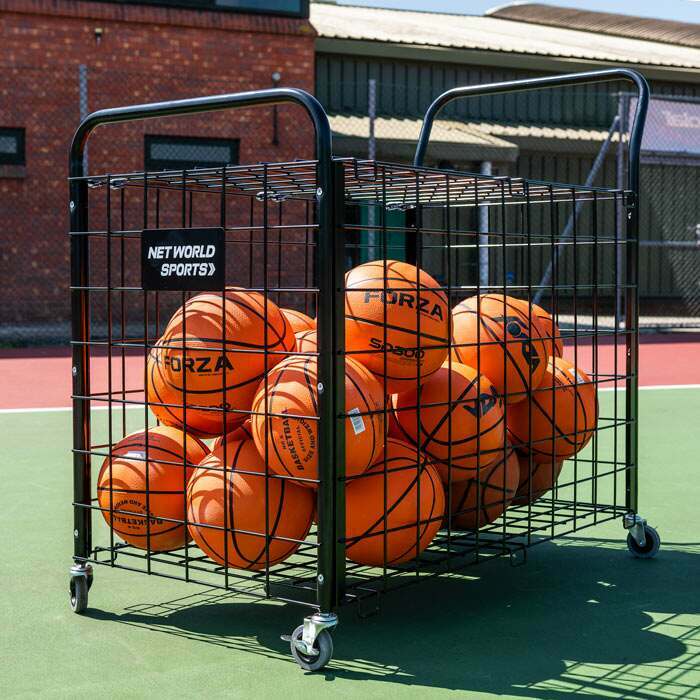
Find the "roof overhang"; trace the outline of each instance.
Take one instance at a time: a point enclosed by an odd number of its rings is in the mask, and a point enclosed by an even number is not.
[[[491,66],[559,73],[607,68],[621,65],[618,63],[561,57],[526,54],[485,49],[462,49],[401,43],[322,37],[316,37],[315,44],[317,52],[383,58]],[[700,83],[700,71],[694,68],[668,67],[627,62],[623,66],[639,70],[649,79]]]

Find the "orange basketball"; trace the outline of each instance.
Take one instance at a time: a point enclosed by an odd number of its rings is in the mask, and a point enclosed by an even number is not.
[[[306,314],[293,309],[281,308],[280,310],[295,334],[302,331],[315,330],[316,328],[316,321]]]
[[[97,481],[97,497],[104,518],[116,534],[133,546],[154,551],[167,551],[180,548],[189,540],[184,524],[185,516],[185,484],[194,468],[208,453],[206,446],[194,437],[187,437],[178,429],[159,425],[146,431],[137,431],[123,438],[112,449],[111,470],[109,457],[104,460]]]
[[[295,333],[296,344],[295,348],[297,352],[312,353],[318,352],[317,338],[317,334],[316,330],[306,330]]]
[[[347,483],[346,490],[346,557],[357,563],[372,566],[392,566],[414,559],[429,545],[440,528],[445,510],[445,500],[443,488],[436,470],[429,460],[408,444],[388,438],[383,457],[365,474]]]
[[[513,505],[523,505],[537,500],[552,489],[562,469],[563,461],[553,462],[534,462],[530,465],[530,455],[518,454],[520,477],[519,486],[515,497],[512,501]]]
[[[345,316],[346,351],[356,352],[352,357],[366,366],[379,377],[387,393],[396,393],[416,386],[419,369],[421,382],[438,369],[446,358],[450,327],[450,318],[446,296],[437,283],[430,275],[410,264],[393,260],[364,263],[346,273]]]
[[[488,466],[480,469],[477,476],[453,485],[451,503],[452,527],[463,529],[477,529],[496,520],[510,504],[518,487],[520,473],[517,456],[512,448],[508,445],[505,450],[495,462]]]
[[[220,409],[225,405],[227,409],[249,410],[257,387],[264,374],[284,357],[282,353],[293,349],[295,341],[291,327],[276,305],[258,293],[231,288],[224,295],[217,293],[202,293],[188,300],[172,317],[159,341],[150,353],[147,371],[149,407],[163,424],[181,427],[186,419],[188,430],[202,437],[212,437],[229,431],[245,420],[246,415],[234,412],[224,414]],[[273,353],[265,355],[264,348]]]
[[[507,416],[507,426],[516,448],[532,453],[535,462],[564,460],[584,448],[590,439],[596,426],[598,408],[596,390],[587,374],[567,360],[555,357],[549,360],[544,378],[528,400],[510,407]],[[529,434],[530,420],[532,433]]]
[[[193,473],[188,486],[187,495],[189,530],[192,537],[203,552],[219,564],[241,569],[260,570],[283,561],[296,551],[309,532],[314,506],[314,493],[287,480],[265,476],[265,466],[252,440],[232,440],[227,443],[226,450],[227,468],[233,470],[223,473],[224,458],[222,446],[210,454]]]
[[[454,481],[470,478],[477,466],[484,466],[494,461],[502,450],[505,438],[505,425],[502,400],[491,382],[484,376],[479,377],[473,368],[456,362],[446,362],[417,389],[412,389],[395,396],[393,400],[396,417],[406,440],[419,446],[421,450],[438,463],[446,463],[450,458],[452,467],[450,477]],[[437,464],[443,483],[448,483],[448,470],[446,464]]]
[[[510,297],[512,303],[518,303],[525,316],[531,315],[532,324],[536,326],[540,336],[544,339],[547,347],[548,356],[554,355],[558,357],[563,357],[563,339],[558,326],[549,313],[542,307],[534,303],[529,303],[525,300],[517,299]],[[496,297],[500,297],[502,300],[502,295],[490,295]]]
[[[484,294],[479,297],[474,296],[460,302],[452,311],[453,325],[453,359],[473,367],[489,378],[508,404],[518,402],[525,398],[529,389],[538,386],[544,374],[548,358],[547,345],[541,337],[537,326],[533,324],[531,329],[527,313],[523,312],[522,301],[494,294]]]
[[[211,452],[215,451],[218,448],[223,446],[225,440],[227,442],[233,441],[252,440],[252,433],[251,420],[249,416],[244,423],[237,427],[232,431],[224,435],[222,435],[216,438],[212,445]]]
[[[310,417],[318,415],[317,357],[295,356],[284,360],[269,373],[267,379],[267,401],[265,401],[266,385],[262,382],[254,399],[252,424],[254,440],[261,455],[265,455],[266,435],[265,426],[267,421],[267,458],[271,469],[280,474],[306,479],[318,480],[318,456],[317,421]],[[383,409],[384,394],[378,382],[365,367],[348,358],[345,363],[346,437],[346,475],[351,476],[364,472],[382,454],[384,434],[384,417],[382,413],[367,413]],[[300,482],[315,488],[315,482]],[[266,406],[269,416],[265,416]]]

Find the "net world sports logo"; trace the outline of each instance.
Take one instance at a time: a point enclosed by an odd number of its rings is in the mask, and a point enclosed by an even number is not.
[[[425,296],[418,298],[416,294],[410,291],[397,291],[389,289],[383,291],[365,291],[363,298],[363,303],[368,304],[373,300],[377,300],[386,305],[392,305],[406,308],[410,310],[417,310],[422,314],[431,318],[436,318],[442,321],[444,320],[443,309],[441,305]]]
[[[216,264],[206,259],[213,258],[216,254],[216,245],[153,245],[148,247],[147,260],[199,260],[203,262],[163,262],[160,266],[160,276],[167,277],[172,275],[183,276],[212,277],[216,271]]]
[[[518,341],[520,346],[522,355],[529,366],[534,370],[539,366],[542,360],[533,343],[528,333],[526,324],[517,316],[494,317],[495,322],[502,323],[505,329],[506,335]],[[508,345],[512,344],[506,338]]]

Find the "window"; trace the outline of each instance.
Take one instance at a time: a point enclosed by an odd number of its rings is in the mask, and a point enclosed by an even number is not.
[[[239,157],[239,141],[235,139],[218,139],[214,138],[150,135],[145,136],[145,169],[152,171],[216,167],[229,164],[237,164]]]
[[[214,10],[282,15],[303,18],[309,18],[309,0],[102,0],[122,4],[140,4],[179,7],[193,9]]]
[[[25,130],[22,128],[10,128],[0,127],[0,164],[19,165],[25,165]]]

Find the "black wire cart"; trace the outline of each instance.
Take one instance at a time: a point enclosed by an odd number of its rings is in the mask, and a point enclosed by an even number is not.
[[[310,613],[288,639],[300,666],[315,671],[329,662],[339,606],[355,602],[362,614],[372,612],[384,592],[504,554],[522,562],[529,546],[621,517],[634,555],[654,556],[660,538],[637,513],[638,353],[637,230],[640,146],[649,88],[637,72],[619,69],[460,88],[441,94],[426,114],[413,166],[333,157],[329,120],[313,96],[296,89],[275,89],[102,110],[88,116],[76,131],[70,155],[70,220],[73,374],[74,562],[70,572],[71,608],[85,611],[95,563],[304,605]],[[638,102],[628,144],[628,185],[626,191],[423,167],[434,117],[453,99],[625,79],[637,86]],[[86,175],[83,154],[91,132],[103,124],[277,104],[301,104],[314,126],[316,159],[183,170]],[[261,463],[255,469],[229,453],[243,443],[221,440],[219,460],[205,466],[220,477],[221,521],[200,522],[188,505],[198,464],[188,443],[191,434],[202,455],[213,448],[199,440],[238,426],[250,417]],[[247,344],[228,334],[223,321],[207,336],[186,327],[191,317],[181,311],[201,292],[216,296],[220,320],[243,298],[259,300],[265,341]],[[576,378],[566,387],[577,407],[588,391],[588,413],[575,410],[569,430],[550,412],[551,435],[538,447],[538,402],[555,401],[555,382],[539,385],[545,365],[554,367],[555,343],[562,343]],[[273,453],[290,435],[272,434],[276,418],[312,434],[317,466],[304,473],[277,469]],[[301,361],[312,407],[291,417],[272,402],[281,365]],[[272,316],[285,306],[316,317],[316,346],[284,342]],[[366,363],[382,395],[378,403],[349,408],[352,363]],[[237,479],[260,480],[258,528],[242,521]],[[458,338],[458,308],[504,330],[503,337]],[[257,364],[257,403],[230,401],[239,367]],[[183,368],[179,395],[152,393],[153,371],[163,371],[160,361]],[[217,367],[221,397],[204,401],[195,368],[208,372],[202,353]],[[156,416],[183,431],[182,449],[163,457]],[[352,294],[380,305],[383,323],[358,321]],[[366,430],[374,440],[371,464],[355,468],[357,435]],[[146,479],[141,488],[118,481],[115,465],[125,460]],[[119,527],[94,527],[101,515],[111,523],[137,523],[142,539],[123,537]],[[374,265],[377,282],[356,287],[348,271]],[[396,342],[397,317],[413,327],[414,345]],[[180,505],[180,516],[156,512],[164,494]],[[624,298],[624,317],[605,324],[619,292]],[[403,363],[402,393],[390,382],[397,355]],[[106,384],[94,380],[96,358],[107,357]],[[182,533],[179,546],[157,546],[165,531]],[[549,312],[544,329],[536,326],[534,299]],[[177,338],[163,334],[180,312],[184,328]],[[399,403],[419,428],[416,435],[405,429]],[[155,480],[170,469],[175,476],[167,492]],[[466,357],[476,357],[470,374],[454,373]],[[444,382],[430,396],[427,380],[444,372]],[[302,522],[295,536],[284,530],[285,517]],[[548,487],[537,493],[537,473],[550,472]],[[202,432],[188,416],[222,426]],[[487,345],[499,347],[502,367],[494,366]],[[515,454],[519,465],[514,485],[507,467]],[[526,420],[519,431],[512,417],[525,406]],[[502,304],[502,316],[486,314],[486,304]],[[576,445],[562,458],[554,442]],[[463,391],[453,391],[462,376],[472,377]],[[473,427],[469,438],[458,439],[468,419]],[[490,408],[496,406],[498,420],[486,427]],[[410,544],[395,556],[397,541]],[[500,431],[495,449],[490,431]]]

